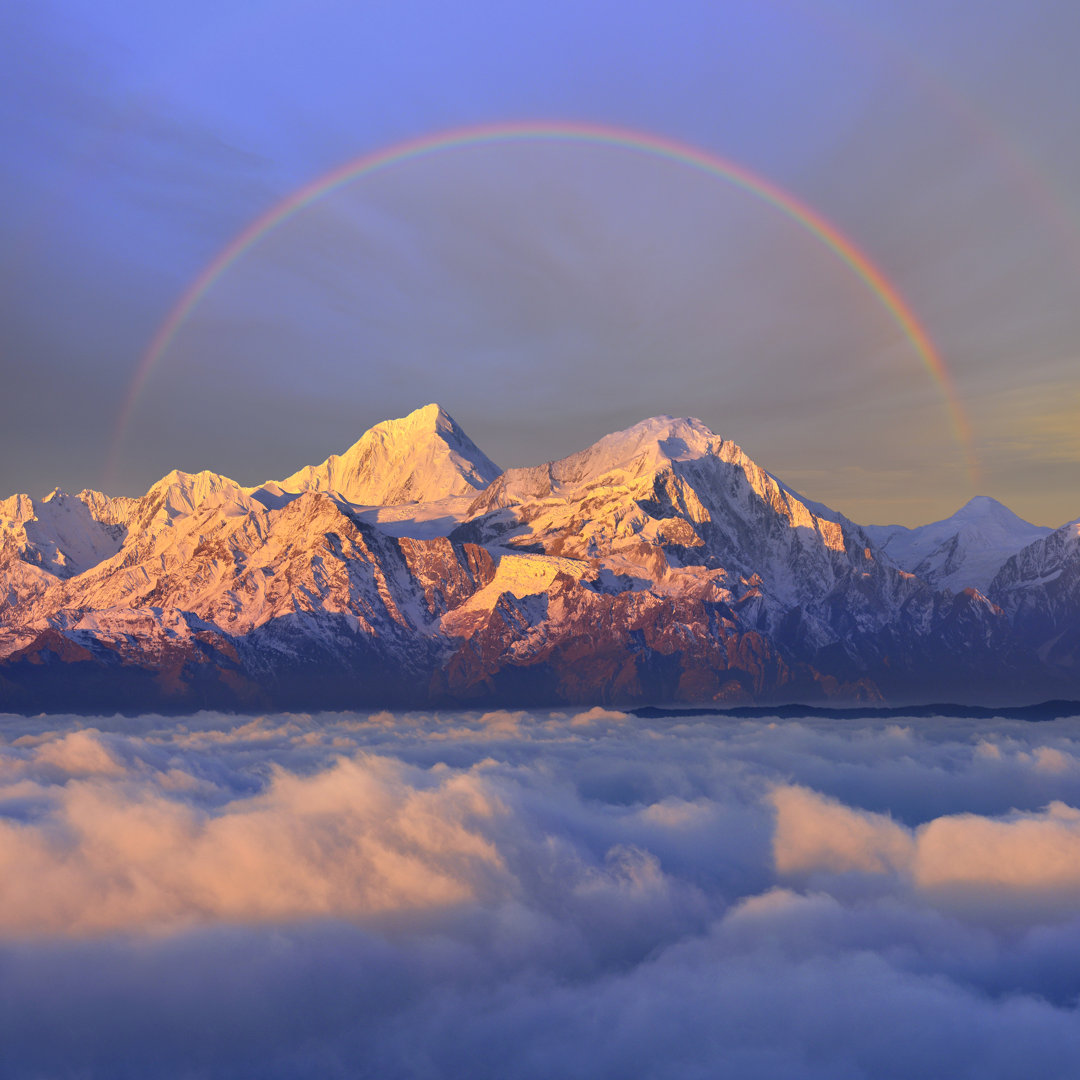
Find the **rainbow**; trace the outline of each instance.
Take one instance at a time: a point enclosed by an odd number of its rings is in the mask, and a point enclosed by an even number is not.
[[[723,179],[772,206],[822,241],[860,277],[899,327],[944,396],[954,435],[962,450],[973,488],[976,482],[977,465],[968,424],[946,366],[927,333],[903,297],[872,261],[832,223],[774,183],[731,161],[669,138],[632,130],[582,123],[521,122],[461,128],[412,139],[352,160],[304,185],[252,222],[229,243],[202,270],[175,303],[141,357],[118,415],[109,456],[110,476],[117,459],[124,434],[144,384],[194,308],[221,276],[265,235],[299,211],[348,182],[398,164],[452,149],[498,142],[554,140],[613,146],[658,156]]]

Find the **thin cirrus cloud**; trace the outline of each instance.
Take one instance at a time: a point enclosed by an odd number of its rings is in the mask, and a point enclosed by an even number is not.
[[[112,719],[107,730],[53,716],[27,735],[24,721],[0,721],[0,990],[0,1053],[9,1075],[67,1075],[89,1060],[102,1076],[181,1076],[207,1069],[273,1076],[307,1075],[654,1076],[1066,1076],[1080,1048],[1075,1006],[1080,958],[1080,729],[1075,720],[1038,725],[924,721],[881,727],[850,720],[811,724],[699,719],[644,721],[614,710],[573,713],[406,714]]]

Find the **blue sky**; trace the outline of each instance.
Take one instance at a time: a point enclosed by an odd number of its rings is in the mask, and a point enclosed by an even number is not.
[[[5,150],[0,248],[0,359],[5,367],[0,494],[95,487],[136,495],[171,468],[212,468],[249,484],[281,476],[347,447],[371,424],[437,399],[502,466],[552,459],[653,413],[696,415],[795,487],[863,521],[918,523],[948,514],[977,492],[996,496],[1033,521],[1054,526],[1080,515],[1080,304],[1080,149],[1074,137],[1080,13],[1068,2],[584,3],[289,3],[261,4],[7,3],[0,14],[0,134]],[[603,146],[504,143],[426,156],[349,184],[292,217],[231,266],[187,319],[139,396],[112,477],[106,467],[122,403],[144,350],[184,289],[237,233],[300,186],[360,155],[463,125],[545,119],[619,126],[686,143],[739,164],[788,191],[850,236],[904,296],[939,347],[971,425],[982,474],[973,488],[939,388],[868,287],[825,246],[746,191],[654,156]]]

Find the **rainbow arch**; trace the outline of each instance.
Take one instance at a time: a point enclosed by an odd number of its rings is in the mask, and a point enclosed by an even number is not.
[[[535,141],[550,140],[606,145],[658,156],[723,179],[772,206],[819,239],[858,275],[899,327],[944,396],[953,433],[962,450],[973,487],[977,476],[977,462],[973,449],[970,429],[949,373],[932,340],[902,295],[865,253],[827,219],[771,181],[734,162],[664,136],[602,125],[561,122],[520,122],[459,128],[415,138],[357,157],[302,186],[252,222],[234,238],[201,270],[175,303],[142,354],[117,417],[109,455],[110,475],[118,456],[122,440],[143,386],[189,315],[218,279],[265,235],[299,211],[352,180],[410,160],[461,147],[508,141]]]

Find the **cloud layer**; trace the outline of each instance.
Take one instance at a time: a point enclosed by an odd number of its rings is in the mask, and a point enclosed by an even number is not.
[[[392,714],[87,721],[0,719],[0,1070],[11,1076],[897,1077],[1068,1077],[1080,1052],[1080,720],[1034,725],[944,720],[883,727],[870,722],[652,721],[596,709],[586,713]]]

